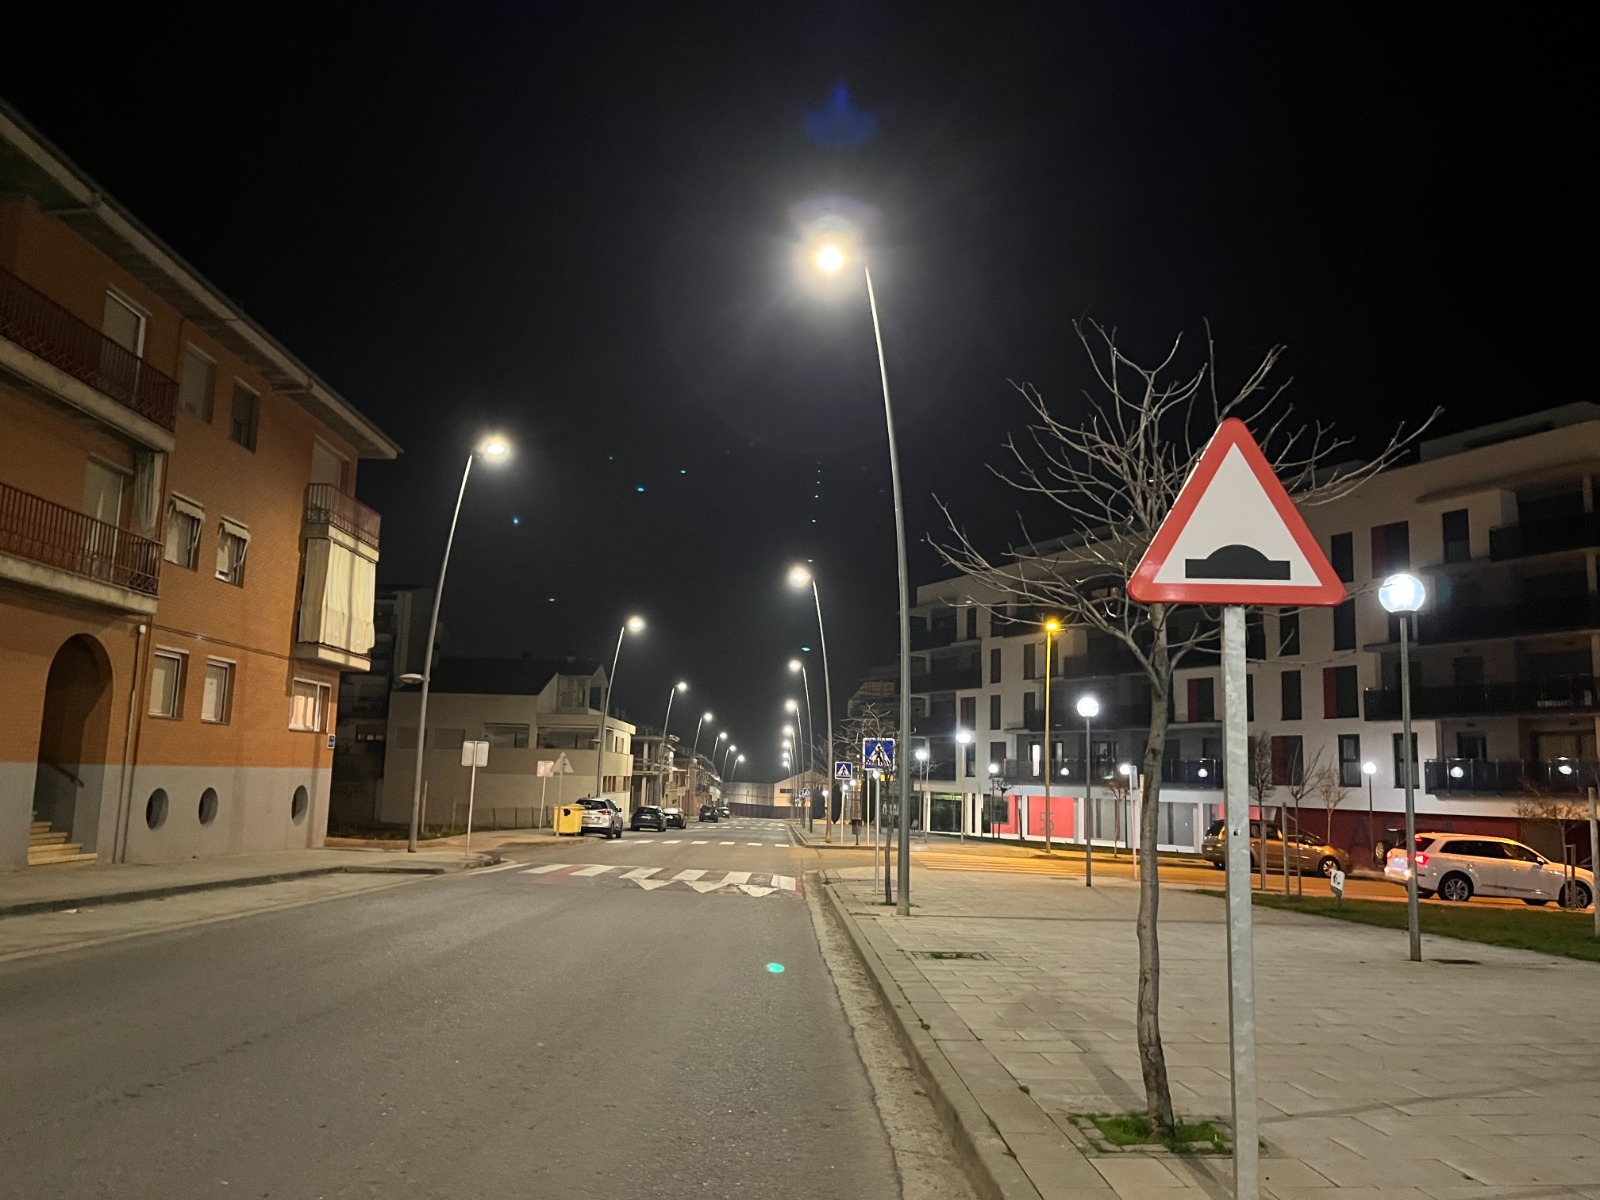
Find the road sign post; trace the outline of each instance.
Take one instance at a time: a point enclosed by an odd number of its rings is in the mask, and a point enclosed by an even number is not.
[[[489,744],[487,741],[463,741],[461,761],[463,766],[470,767],[471,771],[469,786],[469,805],[467,817],[465,840],[465,849],[469,854],[472,828],[476,772],[479,767],[487,765]]]
[[[1224,731],[1228,976],[1234,1200],[1260,1200],[1252,937],[1245,605],[1334,606],[1346,599],[1343,585],[1242,420],[1224,420],[1202,454],[1128,582],[1128,595],[1141,603],[1222,605],[1221,660],[1225,702]]]

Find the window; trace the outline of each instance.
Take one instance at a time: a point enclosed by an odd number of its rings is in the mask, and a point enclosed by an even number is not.
[[[1188,717],[1191,722],[1215,720],[1215,681],[1210,677],[1190,679],[1187,684],[1188,698]]]
[[[1402,760],[1402,734],[1397,732],[1392,735],[1392,743],[1395,774],[1395,787],[1404,787],[1407,779],[1407,766]],[[1414,787],[1421,783],[1417,773],[1417,734],[1413,731],[1410,748],[1410,772]]]
[[[243,587],[245,564],[250,535],[246,527],[224,518],[221,523],[216,562],[216,578],[235,586]]]
[[[153,657],[148,715],[175,719],[181,717],[182,688],[186,656],[180,652],[157,649]]]
[[[1341,603],[1333,609],[1333,650],[1355,649],[1356,645],[1356,625],[1355,602],[1353,598]]]
[[[1270,741],[1272,783],[1277,786],[1297,786],[1304,782],[1304,764],[1303,741],[1299,735],[1291,736],[1273,736]]]
[[[1039,712],[1038,696],[1030,691],[1023,694],[1023,708],[1024,724],[1036,716]]]
[[[1260,610],[1248,610],[1246,617],[1246,658],[1253,661],[1260,661],[1266,657],[1265,616]]]
[[[989,682],[992,684],[1001,682],[1001,649],[997,647],[990,650],[989,669]]]
[[[992,741],[989,745],[990,762],[1003,769],[1003,764],[1007,756],[1007,743],[1003,741]]]
[[[198,548],[204,517],[203,509],[198,505],[178,495],[170,496],[164,555],[166,561],[190,570],[196,569],[198,562]]]
[[[976,773],[976,745],[969,744],[964,747],[964,777],[973,777]]]
[[[977,696],[962,697],[959,702],[960,717],[959,722],[959,728],[970,731],[976,728]]]
[[[1442,516],[1442,528],[1443,558],[1445,562],[1458,562],[1467,561],[1471,558],[1469,516],[1467,508],[1445,512]]]
[[[1292,657],[1300,654],[1300,621],[1298,609],[1282,609],[1279,616],[1279,655],[1283,657]]]
[[[1353,550],[1353,535],[1347,532],[1332,535],[1330,542],[1330,562],[1337,576],[1341,581],[1349,583],[1354,581]]]
[[[1301,673],[1297,671],[1283,671],[1280,676],[1281,698],[1281,719],[1285,721],[1296,721],[1302,719],[1302,694]]]
[[[192,345],[186,347],[178,398],[181,410],[207,423],[212,419],[215,384],[215,363]]]
[[[485,724],[484,729],[484,738],[492,748],[502,748],[506,749],[525,748],[529,747],[530,726],[525,724],[518,725],[510,724]]]
[[[1485,681],[1484,661],[1481,655],[1465,655],[1452,658],[1453,683],[1458,687],[1481,687]]]
[[[251,451],[256,448],[260,395],[236,378],[233,383],[230,434],[233,441]]]
[[[1353,666],[1323,668],[1324,719],[1359,717],[1359,696],[1357,667]]]
[[[1339,735],[1337,740],[1339,769],[1339,780],[1342,787],[1356,788],[1361,785],[1363,776],[1359,735]]]
[[[1255,720],[1254,686],[1254,675],[1246,675],[1246,710],[1247,722]]]
[[[225,660],[207,659],[202,702],[201,721],[226,724],[230,715],[234,664]]]
[[[964,620],[966,640],[973,640],[978,637],[977,628],[977,619],[978,613],[976,607],[968,607],[965,612]]]
[[[1483,731],[1458,731],[1456,735],[1457,757],[1461,759],[1482,761],[1487,759],[1487,737]]]
[[[994,694],[989,697],[989,718],[988,727],[993,730],[1002,728],[1002,700],[1000,694]]]
[[[1399,521],[1371,528],[1371,548],[1372,578],[1380,579],[1394,572],[1408,569],[1410,565],[1408,521]]]
[[[147,319],[143,310],[132,301],[116,291],[108,290],[105,297],[102,331],[106,338],[120,346],[136,357],[142,357]]]
[[[327,684],[296,678],[292,683],[289,728],[293,730],[320,731],[324,728],[329,688]],[[454,748],[459,748],[461,738],[456,738]],[[441,731],[440,733],[457,731]]]
[[[1035,679],[1037,672],[1037,654],[1038,648],[1036,644],[1030,643],[1023,647],[1023,679],[1028,680]]]

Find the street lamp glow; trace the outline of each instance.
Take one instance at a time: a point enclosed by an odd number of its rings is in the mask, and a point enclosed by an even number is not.
[[[1086,695],[1077,700],[1076,709],[1079,716],[1090,719],[1098,715],[1100,708],[1098,700],[1094,696]]]
[[[1374,776],[1377,772],[1378,768],[1375,762],[1370,760],[1363,762],[1361,769],[1363,774],[1369,776]]]
[[[1422,607],[1426,598],[1426,591],[1423,582],[1415,576],[1407,573],[1398,573],[1388,577],[1380,587],[1378,595],[1380,603],[1388,613],[1415,613]]]
[[[799,565],[794,565],[788,573],[788,581],[791,586],[802,588],[810,585],[812,578],[811,572],[806,567]]]
[[[998,763],[992,762],[988,764],[988,773],[992,776],[996,776],[1000,774],[1000,767]]]
[[[680,681],[675,686],[677,692],[682,693],[687,691],[689,686],[686,681]]]
[[[799,673],[802,669],[802,662],[798,659],[791,659],[788,664],[788,668],[791,673]]]
[[[827,273],[831,274],[841,269],[844,264],[845,258],[843,251],[837,246],[829,244],[822,247],[818,250],[815,259],[817,267]]]
[[[1118,768],[1119,774],[1126,778],[1131,778],[1134,769],[1132,765],[1128,763],[1123,763]]]
[[[702,715],[702,720],[706,722],[711,722],[713,719],[713,714],[708,711]]]
[[[964,729],[959,729],[954,737],[958,743],[964,745],[970,744],[973,740],[973,736],[972,732]]]
[[[642,632],[645,627],[645,621],[640,617],[636,615],[629,618],[626,623],[626,627],[629,632],[638,633]]]
[[[1062,626],[1060,620],[1055,617],[1050,617],[1045,620],[1042,627],[1048,632],[1053,634],[1060,632]]]
[[[782,727],[782,731],[785,737],[792,737],[794,734],[794,728],[791,724],[786,724]]]
[[[929,753],[926,747],[920,747],[915,752],[915,757],[918,762],[927,762],[929,758]]]
[[[792,713],[797,713],[799,705],[793,698],[785,700],[785,711]]]
[[[510,446],[506,439],[498,435],[490,435],[481,441],[477,448],[477,452],[492,461],[506,458],[510,453]]]

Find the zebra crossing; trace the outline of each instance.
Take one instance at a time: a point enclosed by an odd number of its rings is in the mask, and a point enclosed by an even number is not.
[[[786,839],[779,841],[772,840],[748,841],[713,838],[687,838],[639,837],[635,835],[629,835],[626,840],[633,845],[647,845],[659,843],[663,845],[728,846],[742,845],[746,847],[775,846],[788,846],[792,844]],[[618,839],[614,842],[602,841],[598,844],[607,846],[619,843],[625,839]]]
[[[636,889],[652,893],[670,890],[739,895],[758,899],[773,895],[794,898],[803,894],[803,883],[798,877],[772,873],[671,867],[636,867],[602,864],[547,863],[524,869],[521,874],[532,877],[534,882],[573,885],[597,885]]]

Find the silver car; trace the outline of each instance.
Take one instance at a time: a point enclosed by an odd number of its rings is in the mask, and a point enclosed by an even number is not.
[[[1426,897],[1437,895],[1442,901],[1465,902],[1475,895],[1521,899],[1533,907],[1556,901],[1571,909],[1587,908],[1594,900],[1594,875],[1588,870],[1579,867],[1570,881],[1565,870],[1527,846],[1506,838],[1442,833],[1417,833],[1415,862],[1419,895]],[[1389,851],[1384,870],[1386,879],[1404,885],[1408,877],[1407,857],[1403,847]]]
[[[600,832],[606,839],[621,838],[624,824],[623,818],[620,808],[610,799],[585,797],[576,802],[585,809],[581,819],[580,836],[593,832]]]

